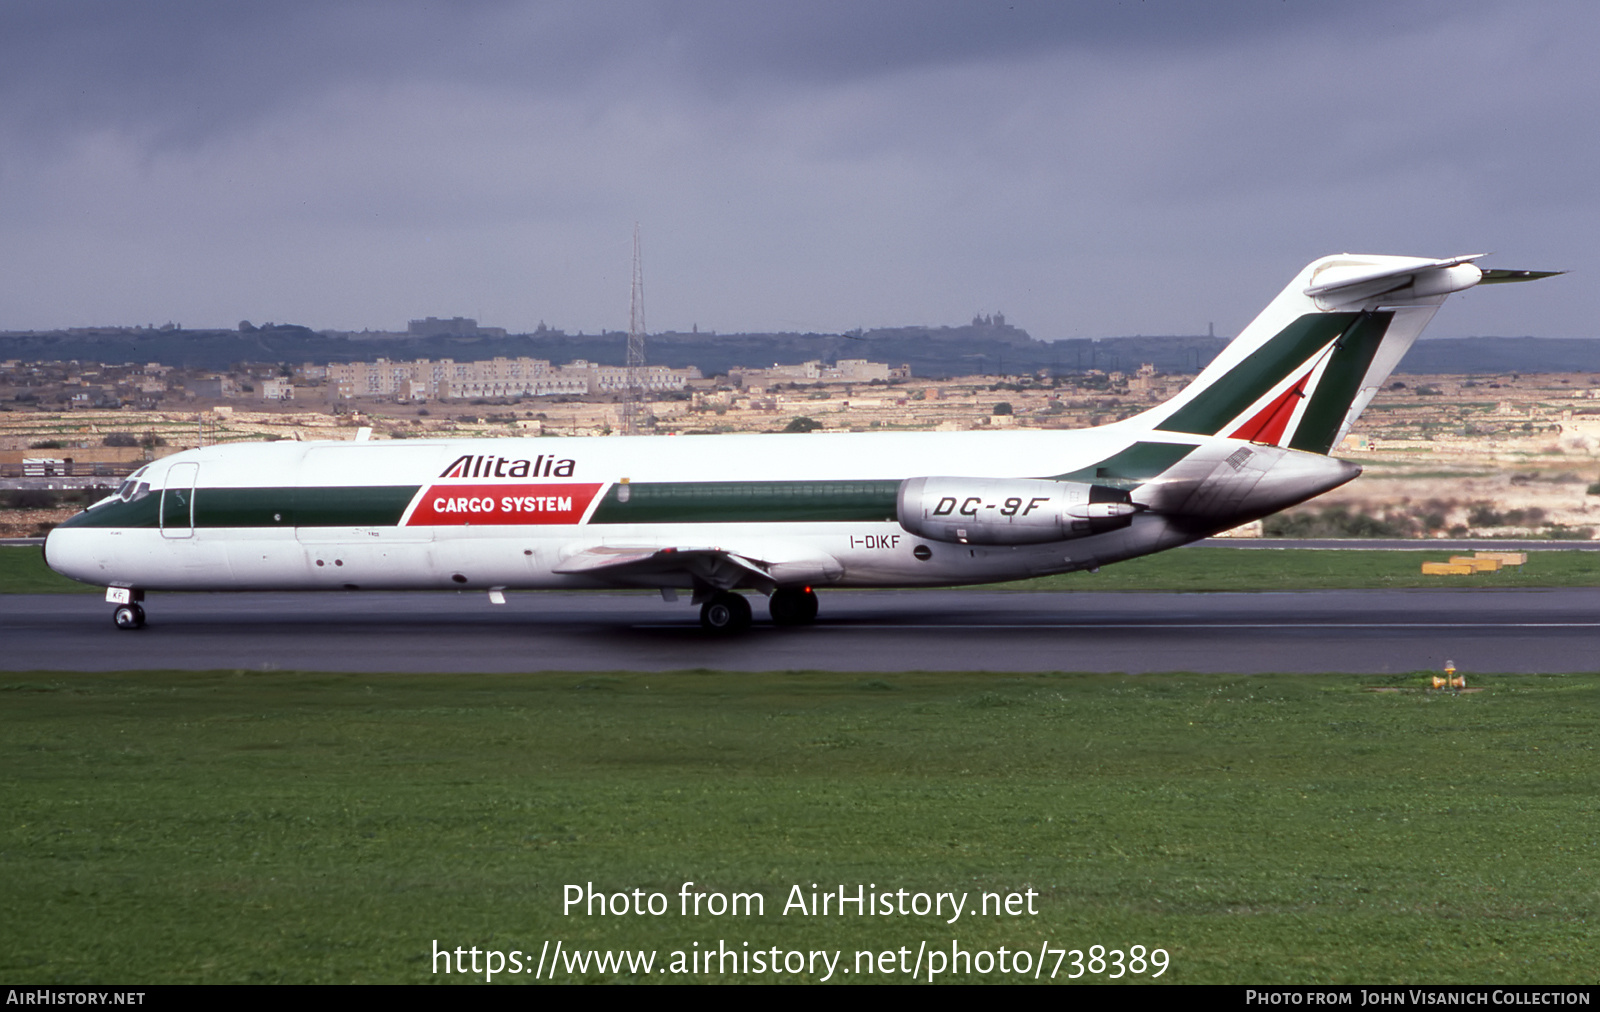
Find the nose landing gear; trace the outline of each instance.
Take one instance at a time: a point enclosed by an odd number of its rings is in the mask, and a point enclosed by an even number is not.
[[[136,630],[144,627],[146,616],[141,604],[145,593],[139,589],[123,587],[108,587],[106,594],[106,601],[116,606],[113,612],[113,622],[116,628],[123,630]]]

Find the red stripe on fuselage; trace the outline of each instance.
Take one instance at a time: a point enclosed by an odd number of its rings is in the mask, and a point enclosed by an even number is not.
[[[407,521],[407,526],[514,525],[558,525],[579,523],[601,487],[599,483],[558,483],[524,484],[495,483],[433,485],[427,488]]]

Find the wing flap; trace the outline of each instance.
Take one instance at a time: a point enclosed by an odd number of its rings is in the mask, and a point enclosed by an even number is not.
[[[744,552],[709,546],[594,546],[575,550],[552,569],[556,574],[585,576],[618,586],[645,587],[710,587],[718,590],[753,589],[766,593],[780,585],[830,582],[842,574],[842,566],[831,557],[816,552],[773,546],[759,552]]]

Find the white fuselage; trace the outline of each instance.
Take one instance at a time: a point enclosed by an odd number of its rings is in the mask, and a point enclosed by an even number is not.
[[[778,585],[923,586],[993,581],[1086,568],[1184,543],[1209,532],[1176,528],[1159,515],[1139,515],[1123,529],[1057,543],[1009,546],[939,542],[914,536],[898,522],[886,487],[916,476],[959,475],[977,478],[1028,478],[1063,474],[1102,460],[1132,440],[1110,426],[1080,431],[780,435],[235,444],[185,451],[151,465],[136,478],[150,489],[136,502],[112,498],[51,533],[46,554],[52,569],[88,583],[156,590],[212,590],[651,586],[687,587],[692,582],[680,574],[649,576],[560,570],[577,554],[611,551],[717,549],[760,561]],[[864,498],[848,519],[753,516],[739,501],[741,487],[820,483]],[[690,489],[680,509],[654,510],[641,522],[629,522],[629,489]],[[360,501],[387,498],[371,515],[360,515]],[[307,515],[311,497],[322,514]]]

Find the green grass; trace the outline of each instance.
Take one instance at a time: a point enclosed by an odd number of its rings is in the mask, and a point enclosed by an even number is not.
[[[1439,549],[1396,551],[1352,549],[1250,549],[1219,547],[1189,547],[1106,566],[1098,574],[1073,573],[1014,582],[999,586],[1019,590],[1145,591],[1284,591],[1291,590],[1471,587],[1571,587],[1600,585],[1600,551],[1528,551],[1526,564],[1494,572],[1452,577],[1423,576],[1420,571],[1422,561],[1446,561],[1454,553]],[[1505,550],[1518,550],[1512,543]]]
[[[1529,551],[1527,564],[1495,572],[1453,577],[1421,576],[1421,561],[1445,561],[1452,553],[1444,550],[1412,551],[1283,549],[1276,550],[1194,547],[1162,553],[1108,566],[1097,574],[1077,573],[998,584],[1001,589],[1088,591],[1221,591],[1469,587],[1567,587],[1600,585],[1600,552],[1572,551]],[[0,593],[95,592],[99,589],[65,579],[46,569],[39,548],[0,548]]]
[[[99,593],[104,589],[80,583],[59,575],[45,565],[42,549],[31,546],[0,546],[0,593]]]
[[[538,951],[543,944],[690,950],[693,944],[843,950],[960,945],[973,949],[1147,945],[1170,952],[1169,982],[1591,982],[1600,948],[1592,920],[1600,903],[1599,676],[1473,677],[1486,691],[1458,696],[1422,693],[1418,677],[1388,679],[1406,692],[1363,692],[1384,679],[1333,676],[847,675],[825,673],[471,676],[133,672],[4,676],[0,704],[0,976],[31,982],[428,981],[430,944]],[[790,884],[977,892],[1037,889],[1038,916],[807,918],[779,914]],[[565,883],[672,895],[689,879],[707,889],[763,892],[765,917],[563,917],[559,905]]]

